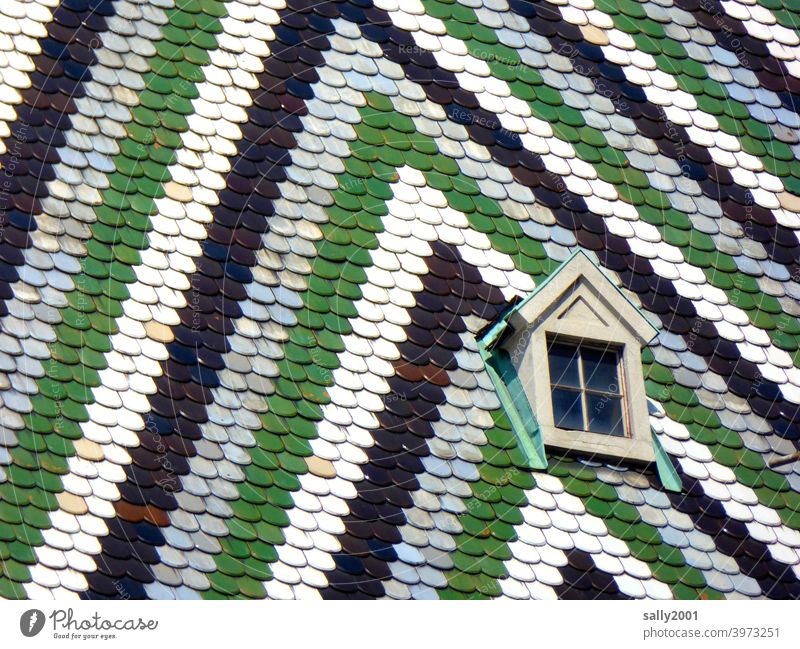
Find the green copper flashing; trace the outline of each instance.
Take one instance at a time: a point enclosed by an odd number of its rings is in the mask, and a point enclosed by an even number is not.
[[[682,491],[682,484],[679,476],[673,464],[661,443],[657,434],[653,431],[652,436],[655,455],[655,462],[658,475],[663,487],[667,490],[678,493]]]
[[[488,374],[495,388],[498,398],[525,455],[531,469],[547,469],[547,464],[541,432],[513,365],[505,350],[488,350],[479,339],[478,344],[479,352],[483,360]]]

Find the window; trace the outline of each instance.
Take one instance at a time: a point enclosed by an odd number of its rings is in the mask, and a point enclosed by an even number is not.
[[[548,356],[553,413],[555,424],[558,428],[620,436],[625,436],[627,430],[623,394],[619,375],[620,361],[619,351],[612,347],[602,347],[598,345],[551,341],[548,345]]]
[[[478,347],[499,398],[532,468],[543,468],[547,463],[546,454],[548,447],[596,458],[630,462],[655,462],[665,487],[679,490],[680,483],[675,470],[651,429],[641,359],[642,349],[657,334],[657,330],[611,280],[583,252],[576,252],[545,280],[532,294],[511,306],[497,322],[489,324],[479,336]]]

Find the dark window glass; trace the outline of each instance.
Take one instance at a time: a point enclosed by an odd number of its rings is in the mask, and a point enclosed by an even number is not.
[[[621,397],[615,396],[586,393],[587,429],[592,432],[602,433],[611,435],[624,436],[625,432],[622,408]]]
[[[619,436],[626,435],[624,408],[619,369],[619,351],[611,348],[603,349],[594,346],[556,342],[549,344],[548,353],[554,419],[556,427]]]
[[[602,392],[619,394],[620,388],[617,373],[618,356],[616,351],[587,348],[582,348],[580,352],[583,364],[583,371],[586,388]]]
[[[549,351],[549,357],[550,379],[552,384],[567,387],[572,387],[580,389],[578,350],[577,347],[560,344],[551,344]]]
[[[557,427],[571,429],[583,429],[584,415],[583,416],[582,397],[581,392],[557,388],[553,388],[553,401],[554,417]]]

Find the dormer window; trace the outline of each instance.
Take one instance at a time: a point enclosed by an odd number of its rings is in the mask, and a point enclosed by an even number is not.
[[[545,467],[547,447],[589,456],[638,463],[656,462],[663,480],[673,486],[680,485],[674,469],[650,428],[641,357],[642,350],[658,332],[612,281],[582,252],[576,252],[529,296],[516,304],[479,336],[479,348],[503,406],[533,468]]]

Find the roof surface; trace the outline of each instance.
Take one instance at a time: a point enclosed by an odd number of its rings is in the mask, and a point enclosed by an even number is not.
[[[0,323],[0,596],[7,598],[800,598],[800,462],[771,468],[768,462],[798,449],[800,389],[800,46],[797,3],[790,0],[574,0],[567,2],[396,0],[337,2],[181,0],[9,0],[2,3]],[[562,457],[549,449],[547,471],[529,470],[486,373],[474,337],[517,296],[525,296],[578,247],[585,250],[660,330],[644,357],[652,425],[682,479],[682,493],[664,492],[654,470]]]

